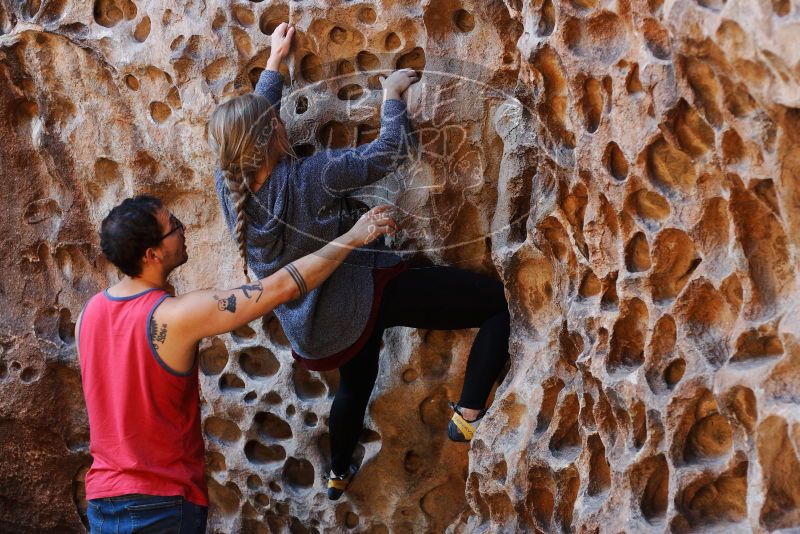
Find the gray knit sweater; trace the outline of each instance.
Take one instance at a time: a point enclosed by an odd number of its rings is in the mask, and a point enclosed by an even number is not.
[[[379,180],[394,170],[408,151],[409,129],[405,102],[389,98],[382,105],[380,136],[372,142],[353,148],[323,150],[309,157],[295,160],[287,156],[280,160],[265,183],[246,203],[248,265],[259,278],[272,274],[290,262],[317,250],[352,227],[360,214],[348,216],[352,209],[351,198],[359,188]],[[359,338],[367,322],[373,299],[372,268],[394,266],[403,258],[384,246],[381,238],[368,246],[352,251],[343,264],[319,287],[309,292],[306,297],[278,306],[275,312],[295,352],[308,359],[320,359],[345,349]],[[280,106],[284,78],[277,71],[264,70],[254,91],[268,98],[274,106]],[[235,239],[236,211],[229,198],[222,173],[217,169],[215,175],[216,189],[227,226]]]

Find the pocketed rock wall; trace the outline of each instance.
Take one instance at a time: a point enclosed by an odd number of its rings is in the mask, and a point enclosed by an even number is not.
[[[409,66],[424,73],[409,102],[418,143],[411,159],[361,199],[396,202],[408,235],[398,246],[423,252],[434,261],[470,268],[504,280],[512,313],[511,366],[471,447],[446,441],[447,399],[456,400],[473,333],[392,329],[385,335],[379,382],[357,453],[363,469],[343,500],[326,501],[322,476],[328,469],[327,416],[337,374],[307,372],[292,363],[287,341],[273,316],[203,344],[200,366],[213,532],[604,532],[771,531],[800,528],[800,329],[797,276],[800,206],[800,5],[790,0],[545,0],[494,2],[257,2],[105,0],[0,1],[0,159],[3,175],[0,385],[0,531],[81,532],[86,504],[82,481],[88,464],[88,430],[72,333],[74,320],[88,297],[117,278],[99,253],[96,228],[111,206],[135,192],[156,193],[187,224],[190,261],[171,280],[177,290],[239,283],[237,254],[221,220],[211,181],[212,162],[204,141],[204,123],[217,102],[251,89],[269,55],[269,33],[286,18],[297,26],[296,45],[286,68],[282,114],[298,154],[365,143],[378,133],[380,96],[374,70]]]

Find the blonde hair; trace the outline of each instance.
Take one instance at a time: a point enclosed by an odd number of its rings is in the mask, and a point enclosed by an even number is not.
[[[244,208],[251,193],[251,186],[256,173],[267,158],[276,124],[280,120],[275,108],[266,97],[250,93],[234,98],[218,106],[212,114],[208,124],[208,142],[217,159],[219,168],[224,178],[229,197],[236,211],[236,220],[235,233],[240,255],[244,263],[244,275],[249,283],[246,239],[247,219]],[[276,137],[280,150],[294,159],[298,158],[285,135],[280,135]]]

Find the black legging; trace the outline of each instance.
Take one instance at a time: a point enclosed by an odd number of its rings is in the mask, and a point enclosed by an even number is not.
[[[362,427],[366,408],[378,374],[380,345],[385,328],[395,326],[440,330],[449,330],[481,327],[470,350],[459,406],[472,409],[483,409],[492,387],[508,359],[508,343],[510,332],[510,318],[502,283],[491,278],[462,269],[446,266],[412,267],[388,282],[384,290],[379,313],[373,332],[364,347],[355,357],[340,368],[340,383],[332,404],[329,422],[331,441],[332,467],[336,474],[346,473]]]

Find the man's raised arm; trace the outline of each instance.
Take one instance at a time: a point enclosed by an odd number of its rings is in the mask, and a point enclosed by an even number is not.
[[[389,206],[378,206],[368,212],[346,233],[315,252],[288,264],[277,272],[265,278],[231,289],[212,289],[193,291],[181,296],[165,300],[157,309],[154,318],[158,323],[167,325],[173,333],[188,344],[193,344],[203,338],[234,330],[273,310],[276,306],[304,296],[324,282],[344,260],[352,249],[369,243],[381,235],[394,233],[397,228],[395,223],[388,215]]]

